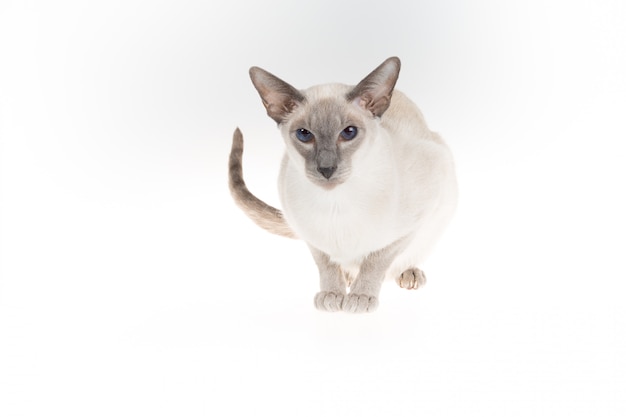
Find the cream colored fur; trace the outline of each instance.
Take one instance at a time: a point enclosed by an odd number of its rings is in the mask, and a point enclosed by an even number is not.
[[[424,282],[424,275],[419,268],[453,215],[457,196],[454,164],[450,151],[438,134],[429,130],[420,111],[405,95],[398,91],[391,94],[400,63],[389,59],[370,75],[367,81],[387,85],[391,101],[371,105],[377,90],[372,90],[352,98],[355,87],[339,84],[321,85],[297,92],[302,95],[292,103],[268,104],[267,82],[259,74],[253,74],[253,80],[262,97],[270,115],[278,121],[286,148],[280,171],[278,186],[285,221],[295,236],[307,242],[320,269],[320,291],[315,300],[316,308],[331,311],[341,310],[355,312],[373,311],[377,307],[380,286],[384,278],[394,279],[403,287],[416,288]],[[302,150],[309,146],[294,139],[294,131],[302,127],[303,123],[316,127],[354,125],[362,132],[358,143],[349,143],[338,139],[336,143],[339,160],[335,174],[329,179],[319,176],[311,166],[314,153]],[[287,111],[275,113],[278,105],[283,105]],[[333,103],[332,112],[328,108],[328,103]]]

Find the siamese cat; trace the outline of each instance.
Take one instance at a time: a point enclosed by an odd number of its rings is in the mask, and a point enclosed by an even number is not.
[[[238,128],[234,133],[229,165],[229,185],[234,200],[251,219],[261,227],[275,234],[305,240],[319,269],[320,291],[314,298],[316,308],[324,311],[371,312],[377,308],[380,289],[385,278],[394,279],[401,288],[416,289],[426,282],[420,266],[453,215],[457,197],[455,170],[451,153],[440,136],[429,130],[419,109],[402,93],[394,89],[400,70],[400,59],[393,57],[386,60],[355,86],[339,84],[327,84],[299,90],[261,68],[251,67],[250,77],[269,115],[278,125],[286,146],[278,183],[282,212],[258,199],[247,189],[242,172],[243,136]]]

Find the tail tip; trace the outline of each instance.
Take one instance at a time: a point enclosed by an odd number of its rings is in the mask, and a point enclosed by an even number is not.
[[[233,135],[233,144],[243,145],[243,135],[239,127],[237,127],[234,132]]]

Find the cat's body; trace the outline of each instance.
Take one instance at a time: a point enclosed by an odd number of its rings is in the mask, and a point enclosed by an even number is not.
[[[279,176],[279,193],[284,212],[284,219],[279,211],[266,205],[248,192],[241,176],[242,139],[239,130],[235,134],[231,156],[231,189],[236,202],[261,226],[278,234],[295,236],[307,242],[320,271],[320,291],[315,299],[316,308],[332,311],[364,312],[376,309],[381,283],[385,277],[394,279],[404,288],[416,288],[426,280],[419,267],[452,216],[456,202],[456,184],[453,161],[450,152],[439,136],[428,129],[418,108],[401,92],[392,93],[399,70],[399,59],[390,58],[356,86],[328,84],[299,91],[259,68],[251,68],[251,77],[265,104],[269,115],[277,121],[286,143],[286,150]]]

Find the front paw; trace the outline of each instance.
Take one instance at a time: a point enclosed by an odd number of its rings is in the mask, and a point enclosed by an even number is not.
[[[345,295],[338,293],[323,291],[316,294],[314,302],[315,302],[315,307],[319,310],[331,312],[342,311],[342,305]]]
[[[342,305],[342,310],[346,312],[355,313],[360,313],[373,312],[378,306],[378,301],[377,297],[360,294],[349,294],[344,297]]]

